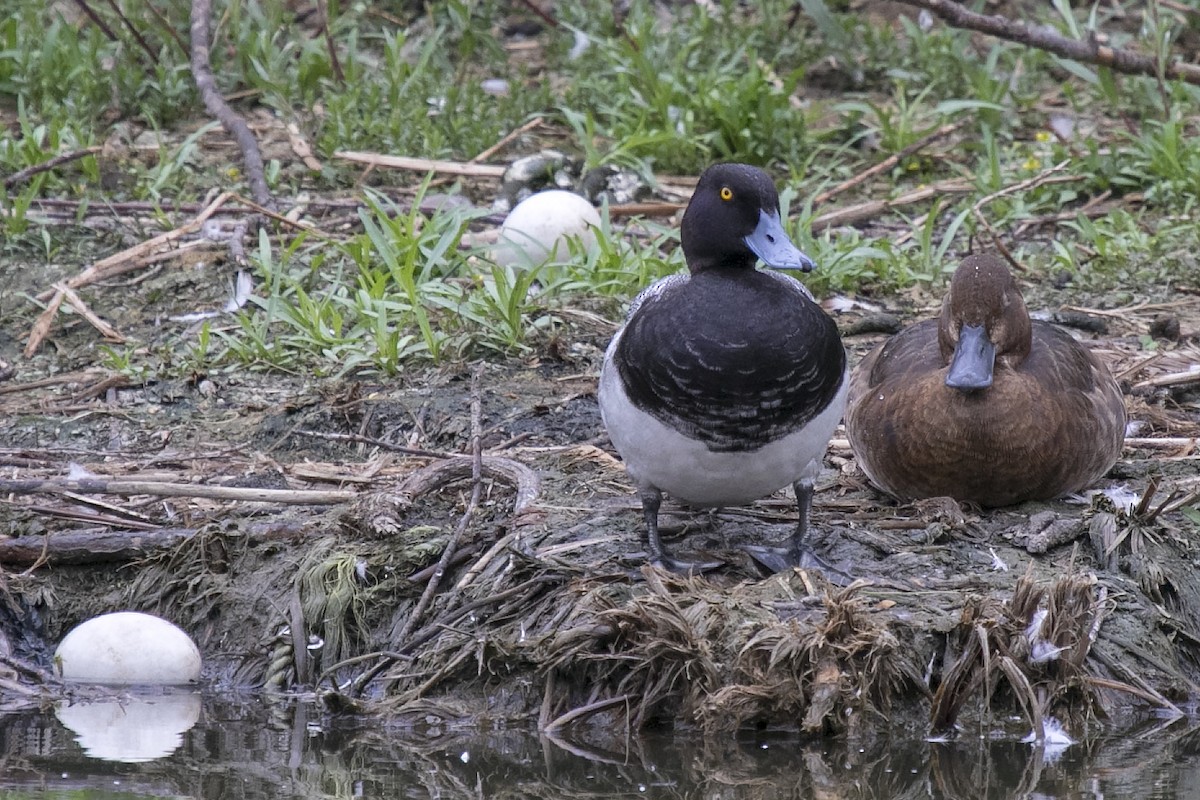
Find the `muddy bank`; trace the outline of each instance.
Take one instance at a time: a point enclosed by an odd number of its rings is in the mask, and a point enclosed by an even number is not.
[[[836,586],[812,571],[762,577],[739,545],[782,541],[794,525],[794,504],[784,495],[718,514],[666,507],[664,530],[677,550],[702,552],[727,562],[712,574],[687,578],[644,568],[641,514],[622,468],[608,447],[594,398],[596,362],[609,330],[577,330],[574,362],[543,355],[520,362],[412,373],[403,380],[319,382],[244,373],[170,385],[137,385],[98,373],[77,373],[36,389],[27,375],[0,394],[6,478],[63,479],[74,463],[92,478],[203,484],[192,496],[13,494],[1,509],[0,648],[13,680],[38,692],[59,690],[14,667],[49,668],[52,647],[76,622],[103,611],[137,608],[181,624],[201,645],[208,684],[320,693],[330,709],[360,711],[417,727],[537,725],[546,731],[621,731],[666,725],[712,731],[772,725],[866,739],[900,729],[923,732],[973,724],[986,713],[1021,716],[1032,726],[1051,714],[1077,733],[1149,709],[1168,714],[1188,712],[1200,680],[1200,581],[1195,578],[1195,437],[1198,417],[1195,384],[1154,383],[1197,357],[1187,338],[1147,361],[1136,312],[1097,347],[1129,387],[1128,405],[1139,426],[1108,481],[1151,496],[1135,511],[1120,510],[1103,497],[983,512],[939,500],[900,505],[868,487],[843,440],[835,437],[816,495],[814,544],[819,555],[851,576]],[[221,494],[233,489],[353,493],[351,498],[316,505],[289,497]],[[846,341],[859,356],[879,335],[855,334]],[[442,577],[431,591],[429,578],[455,535]],[[481,476],[475,493],[473,433],[479,437]],[[844,327],[869,314],[853,309],[838,315]]]

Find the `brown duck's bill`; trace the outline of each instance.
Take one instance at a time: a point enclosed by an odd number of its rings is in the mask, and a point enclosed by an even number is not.
[[[946,386],[963,391],[975,391],[985,389],[992,385],[995,356],[995,346],[989,339],[983,326],[962,325],[959,336],[945,381]]]

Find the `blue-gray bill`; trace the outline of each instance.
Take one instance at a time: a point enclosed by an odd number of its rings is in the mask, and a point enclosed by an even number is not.
[[[812,259],[796,247],[785,232],[778,210],[768,214],[765,210],[760,210],[760,219],[756,229],[744,238],[746,245],[769,267],[776,269],[793,269],[809,272],[814,269],[815,263]]]
[[[946,386],[963,391],[975,391],[985,389],[992,385],[995,356],[995,346],[988,338],[984,326],[963,325],[960,331],[959,337],[945,381]]]

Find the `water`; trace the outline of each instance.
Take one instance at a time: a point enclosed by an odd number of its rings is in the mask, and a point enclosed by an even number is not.
[[[1147,723],[1141,730],[1073,745],[1053,754],[1011,738],[987,740],[966,736],[955,742],[897,741],[868,752],[831,740],[805,740],[792,733],[748,734],[711,741],[660,734],[631,739],[550,740],[522,730],[478,734],[429,726],[421,732],[381,729],[375,721],[332,718],[312,705],[263,701],[257,698],[215,700],[188,696],[158,699],[148,708],[127,703],[0,716],[0,797],[123,800],[135,798],[514,798],[1043,798],[1163,800],[1200,797],[1200,728],[1187,721]]]

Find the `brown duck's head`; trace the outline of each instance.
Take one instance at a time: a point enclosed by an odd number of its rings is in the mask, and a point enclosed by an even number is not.
[[[1018,367],[1028,354],[1031,346],[1031,322],[1021,294],[1007,265],[995,254],[979,254],[964,259],[956,271],[944,300],[939,325],[939,343],[943,360],[949,365],[945,385],[966,392],[981,391],[991,386],[996,365],[1011,369]]]

